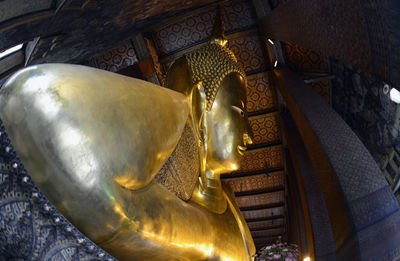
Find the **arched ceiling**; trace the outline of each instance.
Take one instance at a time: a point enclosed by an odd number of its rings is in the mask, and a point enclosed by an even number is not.
[[[199,0],[195,1],[181,0],[164,1],[160,0],[141,1],[95,0],[38,0],[34,1],[20,0],[6,0],[0,2],[0,51],[20,43],[27,42],[37,37],[45,38],[59,36],[58,44],[52,47],[45,57],[32,57],[33,63],[54,62],[84,63],[93,55],[113,46],[117,42],[127,38],[146,26],[186,10],[215,2],[215,0]]]

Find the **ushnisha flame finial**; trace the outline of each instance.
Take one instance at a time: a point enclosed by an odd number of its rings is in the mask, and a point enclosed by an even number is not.
[[[213,28],[209,41],[211,43],[216,43],[222,46],[225,46],[227,42],[228,42],[226,38],[225,39],[224,31],[222,23],[221,14],[221,9],[219,5],[217,8],[215,20]]]

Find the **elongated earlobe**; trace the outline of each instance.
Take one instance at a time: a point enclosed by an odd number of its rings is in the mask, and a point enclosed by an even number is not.
[[[204,126],[206,114],[206,106],[207,104],[206,95],[201,81],[194,84],[190,92],[189,99],[190,116],[192,121],[192,125],[194,129],[195,134],[200,144],[205,142],[205,128]]]

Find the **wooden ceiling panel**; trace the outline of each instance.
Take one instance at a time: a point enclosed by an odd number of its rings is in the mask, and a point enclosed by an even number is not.
[[[266,237],[264,238],[255,238],[254,241],[255,245],[257,249],[276,243],[278,237]]]
[[[282,228],[267,229],[269,230],[252,231],[251,233],[254,239],[255,238],[272,237],[282,235],[285,231],[284,227],[280,227]]]
[[[265,114],[257,116],[249,117],[249,121],[253,135],[253,145],[261,144],[265,144],[277,142],[281,140],[280,130],[278,122],[278,113],[268,113],[270,114]]]
[[[282,203],[283,205],[285,198],[285,196],[284,191],[276,191],[278,192],[273,192],[254,195],[236,197],[236,201],[238,206],[241,208],[246,207],[246,208],[251,207],[256,207],[274,205]]]
[[[279,145],[270,147],[263,148],[250,150],[246,151],[240,168],[237,172],[239,173],[248,172],[266,169],[280,168],[283,167],[282,151],[282,147]]]
[[[257,74],[251,75],[247,77],[247,112],[251,113],[252,112],[267,110],[276,108],[274,93],[270,82],[268,73],[259,73]]]
[[[279,218],[281,219],[275,219],[262,221],[252,222],[248,222],[248,226],[250,230],[262,230],[270,228],[272,228],[285,225],[285,219],[283,218]]]
[[[243,211],[242,212],[242,213],[245,219],[248,220],[264,218],[268,218],[276,216],[280,216],[285,214],[284,211],[284,207],[277,207],[273,208],[257,210]]]
[[[284,186],[284,176],[283,172],[272,172],[274,173],[256,175],[252,176],[236,178],[230,178],[226,179],[226,180],[234,192],[245,192],[257,190],[270,189],[279,188]]]

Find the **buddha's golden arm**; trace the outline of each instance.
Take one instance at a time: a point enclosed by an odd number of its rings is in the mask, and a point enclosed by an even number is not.
[[[54,205],[80,230],[92,240],[121,260],[212,260],[247,260],[245,248],[237,222],[230,208],[224,214],[215,214],[195,204],[183,202],[161,186],[150,181],[155,173],[172,151],[179,138],[187,117],[186,98],[182,95],[132,79],[102,71],[80,66],[64,65],[43,65],[28,68],[11,77],[0,93],[0,115],[16,150],[35,182]]]

